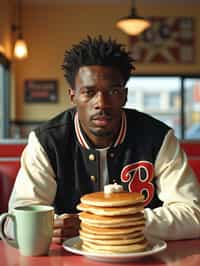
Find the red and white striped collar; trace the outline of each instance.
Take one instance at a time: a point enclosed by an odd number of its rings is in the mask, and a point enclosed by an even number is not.
[[[90,146],[88,144],[81,131],[78,115],[78,112],[76,112],[74,120],[74,123],[76,135],[78,140],[81,145],[82,146],[87,149],[90,149]],[[124,111],[122,111],[122,116],[121,127],[117,138],[113,146],[115,147],[123,142],[126,134],[127,128],[127,124],[126,115]]]

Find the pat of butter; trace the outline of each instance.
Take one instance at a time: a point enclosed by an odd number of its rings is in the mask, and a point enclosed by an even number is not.
[[[112,184],[106,185],[104,187],[104,193],[108,194],[111,193],[119,192],[123,191],[123,186],[120,185],[116,183]]]

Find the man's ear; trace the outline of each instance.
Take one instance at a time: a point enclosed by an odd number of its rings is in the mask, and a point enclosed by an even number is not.
[[[75,99],[75,90],[74,90],[71,88],[68,89],[68,93],[70,100],[70,102],[73,104],[75,104],[74,97]]]

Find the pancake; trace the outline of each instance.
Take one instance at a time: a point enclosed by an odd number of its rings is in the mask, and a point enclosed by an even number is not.
[[[133,222],[132,221],[128,222],[118,223],[112,224],[114,223],[106,224],[101,223],[95,222],[97,223],[93,222],[95,223],[88,223],[86,220],[87,225],[99,227],[99,228],[104,229],[108,228],[109,229],[119,228],[123,229],[124,227],[128,227],[133,226]],[[144,219],[143,221],[136,221],[135,223],[135,227],[141,226],[140,227],[144,228],[145,224],[145,223]]]
[[[141,235],[133,238],[127,239],[108,239],[105,241],[106,240],[93,239],[89,239],[81,235],[80,234],[80,238],[85,242],[90,243],[94,243],[94,244],[103,246],[106,245],[106,246],[109,245],[124,245],[136,243],[143,241],[144,241],[144,236]]]
[[[106,244],[108,239],[108,241],[115,239],[113,240],[120,240],[135,239],[135,238],[140,236],[143,235],[141,231],[142,230],[127,234],[120,234],[116,235],[114,234],[110,235],[101,233],[102,234],[96,234],[85,232],[82,228],[80,231],[80,235],[81,239],[85,239],[89,241],[90,240],[106,240]]]
[[[136,232],[141,231],[144,229],[144,224],[140,225],[133,226],[133,225],[125,227],[106,228],[103,228],[90,225],[86,224],[85,225],[82,221],[80,225],[81,226],[81,230],[87,233],[101,235],[101,234],[105,235],[109,235],[116,236],[122,234],[128,234]]]
[[[130,226],[134,225],[133,224],[132,222],[124,222],[123,224],[119,223],[106,225],[107,224],[97,224],[99,223],[91,224],[88,225],[94,225],[99,227],[100,228],[104,228],[102,229],[109,228],[109,229],[116,228],[120,228],[120,227],[122,228]],[[136,226],[143,226],[143,229],[145,225],[145,221],[137,221],[136,224]]]
[[[143,215],[140,213],[130,215],[118,216],[111,216],[113,217],[103,216],[97,215],[85,212],[81,212],[79,215],[80,220],[84,222],[84,223],[106,227],[106,226],[110,227],[109,226],[113,227],[114,225],[115,227],[118,226],[120,227],[125,226],[130,224],[133,225],[144,224],[145,220]]]
[[[133,205],[129,206],[111,207],[102,207],[89,205],[82,203],[81,203],[77,205],[77,209],[83,211],[89,212],[98,215],[108,216],[123,215],[134,214],[139,212],[143,210],[144,208],[143,203],[137,203]]]
[[[116,253],[114,254],[124,253],[141,252],[145,250],[147,246],[147,241],[146,240],[136,243],[124,245],[97,245],[93,243],[90,243],[86,241],[84,241],[82,246],[83,250],[95,253],[107,253],[111,254]]]
[[[88,194],[87,194],[81,197],[81,202],[87,205],[94,206],[107,207],[126,206],[132,205],[138,203],[143,203],[144,198],[142,194],[134,192],[129,192],[121,191],[123,192],[113,193],[96,192]]]

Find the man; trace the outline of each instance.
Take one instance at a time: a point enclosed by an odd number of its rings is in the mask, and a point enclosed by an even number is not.
[[[143,113],[133,110],[124,109],[127,97],[127,90],[125,85],[133,69],[133,61],[122,45],[110,39],[106,41],[99,37],[93,39],[89,37],[65,53],[63,68],[65,77],[70,86],[69,93],[70,98],[75,107],[60,114],[30,133],[28,144],[23,153],[21,160],[21,168],[18,174],[9,204],[10,211],[15,206],[31,204],[53,204],[56,212],[54,236],[53,241],[61,242],[66,238],[78,235],[79,222],[76,213],[76,207],[81,195],[103,189],[105,184],[116,182],[122,185],[126,191],[137,191],[145,195],[145,201],[146,233],[155,237],[166,239],[196,238],[200,236],[200,191],[199,186],[188,164],[186,156],[182,151],[172,129],[163,123]]]

